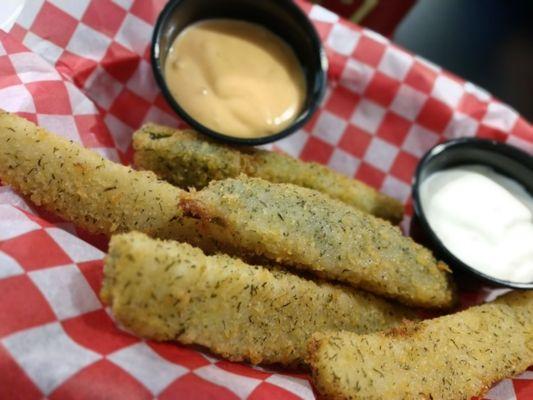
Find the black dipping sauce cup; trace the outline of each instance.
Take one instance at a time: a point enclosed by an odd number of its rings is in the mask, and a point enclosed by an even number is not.
[[[180,117],[196,130],[212,138],[239,145],[258,145],[272,142],[283,138],[301,128],[317,108],[324,94],[326,83],[327,60],[318,35],[311,22],[299,7],[290,0],[170,0],[161,13],[156,23],[152,41],[151,56],[154,75],[167,101]],[[294,51],[302,67],[306,82],[307,92],[302,111],[291,125],[279,132],[268,136],[255,138],[244,138],[234,137],[214,131],[192,117],[179,105],[170,92],[165,82],[164,67],[168,51],[177,35],[190,25],[201,20],[216,18],[236,19],[259,24],[281,37]]]
[[[529,194],[533,196],[533,157],[514,147],[500,142],[473,138],[461,138],[438,144],[426,153],[419,163],[415,172],[413,184],[413,201],[415,214],[413,219],[412,230],[415,239],[430,247],[438,258],[442,259],[456,272],[462,277],[480,280],[493,286],[506,287],[520,289],[533,289],[533,283],[519,283],[504,280],[487,275],[471,267],[452,254],[431,228],[425,215],[420,195],[420,188],[422,184],[431,174],[446,169],[463,165],[474,164],[484,165],[522,185]]]

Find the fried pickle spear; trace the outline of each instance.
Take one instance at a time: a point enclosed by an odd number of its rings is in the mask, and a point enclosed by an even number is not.
[[[336,279],[412,305],[431,308],[446,308],[454,303],[454,292],[445,264],[436,261],[429,251],[402,236],[399,230],[388,223],[315,191],[288,184],[275,184],[256,178],[233,179],[217,181],[200,191],[189,193],[157,179],[153,173],[139,172],[111,162],[90,151],[48,132],[21,118],[3,112],[0,116],[0,178],[39,204],[82,227],[92,232],[108,234],[133,230],[138,230],[155,237],[175,239],[197,245],[209,252],[220,250],[241,256],[256,255],[304,269],[329,279]]]
[[[395,199],[381,193],[361,182],[347,177],[323,165],[304,162],[286,155],[259,149],[230,147],[204,138],[190,130],[178,130],[153,124],[147,124],[134,134],[133,141],[135,163],[140,169],[151,170],[164,179],[183,188],[194,187],[199,189],[207,185],[210,181],[237,177],[242,173],[252,177],[258,177],[276,183],[291,183],[319,191],[363,211],[396,223],[403,218],[403,205]]]
[[[455,292],[447,266],[434,258],[431,252],[401,234],[400,230],[386,221],[362,212],[312,190],[289,184],[274,184],[258,178],[243,177],[236,179],[229,179],[211,182],[205,189],[182,196],[181,203],[186,215],[200,219],[206,235],[222,241],[226,238],[231,238],[227,245],[238,245],[242,249],[292,267],[304,269],[323,278],[337,280],[356,287],[397,300],[405,304],[429,308],[449,308],[455,303]],[[213,227],[217,227],[218,231],[209,231]],[[218,237],[219,231],[225,237]]]
[[[202,345],[230,360],[257,363],[281,363],[287,365],[301,364],[306,353],[306,342],[314,332],[330,329],[343,329],[363,333],[370,332],[398,325],[404,318],[413,318],[413,313],[400,306],[391,304],[370,294],[327,283],[319,283],[279,270],[249,265],[238,259],[223,255],[206,256],[200,249],[179,242],[155,240],[141,233],[134,232],[112,236],[108,255],[105,260],[104,279],[101,297],[111,308],[118,321],[138,335],[155,340],[176,340],[182,343]]]
[[[33,123],[15,115],[0,111],[0,179],[31,199],[35,203],[93,233],[108,234],[137,230],[159,237],[190,241],[208,249],[216,246],[207,238],[203,238],[196,228],[196,221],[184,217],[178,205],[180,197],[183,191],[159,179],[151,172],[140,172],[105,159],[96,153],[38,127]]]
[[[309,346],[310,352],[309,359],[316,387],[325,398],[338,399],[423,399],[444,400],[469,399],[473,396],[481,396],[497,381],[525,370],[533,363],[533,290],[508,294],[492,302],[455,314],[431,320],[403,325],[387,332],[359,335],[349,332],[334,332],[314,335]]]

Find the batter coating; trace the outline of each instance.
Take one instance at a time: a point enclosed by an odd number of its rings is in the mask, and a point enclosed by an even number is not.
[[[259,149],[227,146],[203,137],[192,130],[179,130],[154,124],[147,124],[134,134],[133,141],[135,165],[142,169],[151,170],[164,179],[182,188],[194,187],[199,189],[207,185],[210,181],[237,177],[242,173],[251,177],[258,177],[276,183],[291,183],[319,191],[363,211],[388,220],[396,224],[403,218],[403,205],[398,201],[357,180],[351,179],[321,164],[305,162],[286,155]]]
[[[446,308],[454,304],[455,294],[446,265],[436,260],[429,251],[416,244],[387,222],[364,213],[315,191],[288,184],[275,184],[256,178],[229,179],[215,182],[200,191],[188,193],[156,178],[153,173],[139,172],[107,160],[91,151],[48,132],[17,116],[1,113],[0,121],[0,178],[40,205],[92,232],[109,234],[137,230],[158,238],[170,238],[194,244],[209,252],[220,250],[241,256],[257,255],[295,267],[302,268],[325,278],[339,280],[375,293],[400,300],[406,304],[430,308]]]
[[[242,176],[238,179],[229,179],[211,182],[205,189],[182,196],[181,203],[187,216],[199,218],[207,235],[221,241],[230,236],[232,242],[227,245],[237,244],[242,250],[265,257],[288,266],[304,269],[318,276],[339,281],[401,302],[408,305],[431,308],[450,308],[457,298],[447,265],[434,258],[431,252],[401,234],[400,230],[386,221],[376,218],[312,190],[289,184],[274,184],[261,179]],[[217,227],[217,231],[209,231],[213,227]],[[223,237],[218,237],[218,232],[222,233]]]
[[[494,383],[523,371],[533,364],[533,290],[507,294],[493,302],[478,306],[459,313],[417,323],[409,323],[386,332],[360,335],[349,332],[334,332],[314,335],[310,343],[309,361],[312,368],[314,382],[318,390],[327,399],[419,399],[448,400],[469,399],[473,396],[482,396]]]
[[[301,364],[305,356],[307,341],[314,332],[331,329],[343,329],[361,333],[371,332],[398,325],[404,318],[412,318],[413,314],[403,307],[391,304],[370,294],[327,283],[317,283],[280,270],[249,265],[238,259],[223,255],[207,256],[200,250],[183,243],[150,239],[145,234],[133,233],[112,236],[108,255],[105,260],[104,283],[101,294],[104,301],[110,305],[117,320],[140,336],[158,340],[177,340],[182,343],[202,345],[230,360],[257,363],[280,363],[288,365]]]

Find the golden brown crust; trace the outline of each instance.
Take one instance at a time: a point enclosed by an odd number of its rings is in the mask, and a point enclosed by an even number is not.
[[[363,333],[384,329],[400,323],[403,318],[414,318],[414,314],[403,307],[390,304],[369,294],[337,285],[305,279],[277,269],[251,265],[225,255],[207,256],[198,249],[176,242],[153,240],[139,232],[113,236],[105,262],[104,279],[101,297],[111,308],[118,321],[138,335],[158,340],[177,340],[186,344],[199,344],[233,361],[249,361],[253,363],[281,363],[287,365],[301,364],[305,355],[306,342],[312,333],[326,329],[343,329]]]
[[[205,138],[190,130],[178,130],[154,124],[147,124],[134,134],[133,141],[135,163],[139,168],[154,171],[159,176],[180,187],[195,187],[199,189],[207,185],[210,181],[236,177],[243,173],[249,176],[261,178],[276,183],[291,183],[319,191],[363,211],[397,223],[403,218],[403,205],[398,201],[377,191],[364,183],[347,177],[323,165],[305,162],[286,155],[259,149],[228,146]]]
[[[483,394],[497,381],[523,371],[533,364],[533,292],[525,292],[516,292],[503,296],[493,302],[452,315],[397,327],[388,331],[365,335],[359,335],[348,332],[328,332],[313,336],[309,343],[307,359],[311,367],[314,385],[325,398],[372,399],[469,399]]]

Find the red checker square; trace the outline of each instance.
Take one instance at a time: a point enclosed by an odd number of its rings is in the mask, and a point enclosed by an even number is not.
[[[417,118],[417,122],[424,127],[437,133],[442,133],[445,129],[451,119],[454,111],[448,106],[442,102],[431,97],[429,97],[420,112]]]
[[[511,134],[523,139],[530,141],[533,141],[533,126],[527,122],[527,121],[522,118],[518,118],[511,132]]]
[[[54,321],[55,316],[48,303],[39,290],[32,282],[27,275],[20,275],[0,280],[0,292],[2,295],[2,300],[0,303],[0,337],[5,336],[14,332]]]
[[[30,31],[55,44],[62,48],[66,47],[76,28],[78,21],[74,18],[59,8],[53,5],[49,2],[45,2],[34,21],[30,29]]]
[[[116,42],[112,42],[102,60],[102,66],[109,74],[122,83],[126,83],[130,78],[138,67],[140,60],[139,55],[133,52]]]
[[[276,385],[267,382],[263,382],[259,385],[255,389],[248,398],[248,400],[268,400],[272,399],[283,400],[299,400],[300,397]]]
[[[376,188],[380,188],[385,178],[386,174],[369,164],[363,161],[360,165],[358,170],[356,173],[355,178],[360,180]]]
[[[75,227],[76,235],[82,240],[90,244],[104,252],[108,252],[109,239],[110,238],[103,234],[93,234],[89,232],[78,227]]]
[[[476,133],[476,136],[480,138],[495,140],[504,141],[507,139],[508,134],[497,129],[483,124],[480,124]]]
[[[304,126],[304,130],[309,133],[310,132],[312,132],[318,120],[318,119],[322,113],[320,112],[323,111],[319,108],[316,112],[312,114],[311,118],[306,122]]]
[[[21,84],[21,82],[17,75],[16,71],[8,56],[0,56],[0,89],[11,86]]]
[[[418,159],[414,156],[405,152],[400,151],[395,160],[391,168],[390,173],[404,182],[410,184],[413,175],[417,165]]]
[[[353,113],[361,97],[342,86],[337,86],[333,91],[330,96],[325,106],[325,108],[340,117],[348,120]]]
[[[79,269],[95,293],[99,294],[101,289],[103,278],[103,260],[94,260],[77,264]]]
[[[0,30],[0,39],[3,47],[6,53],[12,55],[10,54],[15,54],[29,51],[22,43],[21,41],[16,40],[9,35],[8,35],[4,33]]]
[[[72,340],[84,347],[88,348],[103,355],[109,354],[124,347],[128,346],[140,340],[118,329],[103,309],[87,313],[77,317],[66,320],[62,322],[63,327]]]
[[[65,50],[56,62],[56,68],[64,75],[72,78],[73,80],[78,86],[83,87],[87,79],[96,68],[97,64],[96,62],[74,54]]]
[[[161,10],[168,0],[154,0],[150,1],[142,0],[135,0],[135,1],[130,10],[132,14],[142,19],[152,25],[154,24]]]
[[[142,399],[152,399],[153,397],[149,391],[139,382],[129,374],[119,367],[107,360],[103,359],[83,369],[71,377],[65,382],[53,391],[48,397],[51,400],[89,400],[103,398],[107,400]]]
[[[401,85],[400,81],[391,78],[384,74],[379,71],[376,71],[365,91],[364,96],[386,107],[390,105],[396,96]]]
[[[326,164],[329,160],[333,152],[333,147],[329,144],[317,138],[310,136],[301,153],[300,158],[305,161],[312,161],[321,163]]]
[[[429,67],[418,61],[415,61],[413,65],[404,80],[405,83],[418,90],[422,92],[427,94],[431,93],[435,80],[438,74],[437,72]]]
[[[150,103],[140,97],[126,88],[125,88],[115,100],[109,111],[132,128],[138,128],[141,124],[149,109]]]
[[[398,146],[400,146],[404,141],[412,124],[404,118],[392,112],[387,112],[377,132],[377,136],[388,141],[389,142]]]
[[[331,49],[326,49],[326,53],[329,65],[327,73],[329,79],[334,81],[339,80],[345,68],[346,64],[349,58],[335,51],[329,50]]]
[[[313,24],[319,36],[322,41],[325,41],[329,35],[333,27],[333,24],[331,23],[320,21],[312,20]]]
[[[35,104],[36,112],[39,114],[50,114],[71,115],[72,113],[69,95],[63,81],[44,81],[40,82],[33,82],[26,85],[32,96]]]
[[[458,105],[457,110],[473,118],[478,120],[482,120],[485,115],[488,108],[488,103],[481,101],[475,96],[470,93],[464,93]]]
[[[92,0],[89,5],[82,18],[82,22],[93,28],[97,31],[112,37],[117,33],[127,13],[123,8],[115,4],[109,0]]]
[[[372,135],[353,125],[349,125],[346,129],[341,139],[338,144],[339,147],[349,153],[361,159],[366,152],[366,151],[372,139]]]
[[[373,67],[377,67],[385,51],[386,45],[371,38],[365,35],[362,35],[353,54],[354,58],[355,58]]]
[[[39,390],[28,377],[20,366],[16,362],[2,345],[0,343],[0,393],[3,399],[18,400],[34,400],[41,399],[44,397]]]
[[[519,379],[513,379],[512,382],[514,387],[516,398],[518,400],[529,400],[533,399],[533,380]]]
[[[214,399],[221,400],[236,400],[240,398],[237,395],[228,389],[203,379],[193,373],[189,373],[176,380],[165,389],[158,397],[159,400],[189,399],[202,400],[210,400]]]
[[[217,367],[226,371],[239,375],[257,379],[262,380],[269,378],[273,374],[267,372],[255,369],[250,366],[242,364],[234,363],[226,361],[220,361],[216,363]]]
[[[17,23],[15,23],[9,32],[9,36],[20,42],[23,42],[27,32],[27,30]]]
[[[85,147],[113,147],[114,144],[108,129],[104,123],[100,115],[76,115],[74,118],[82,141]]]
[[[17,112],[16,114],[21,117],[28,120],[29,121],[33,122],[34,124],[38,124],[37,119],[37,115],[34,113],[21,112]]]
[[[0,244],[0,249],[12,257],[27,271],[42,269],[49,267],[68,264],[72,263],[72,261],[56,242],[43,230],[36,230],[6,241]]]
[[[188,348],[179,345],[175,343],[169,343],[147,342],[148,345],[158,354],[163,358],[171,362],[185,367],[191,370],[193,370],[210,364],[210,362],[198,352]]]
[[[174,116],[175,112],[172,108],[171,108],[164,96],[160,93],[161,94],[158,94],[154,102],[154,105],[158,107],[162,110]],[[317,114],[316,112],[315,115]]]

